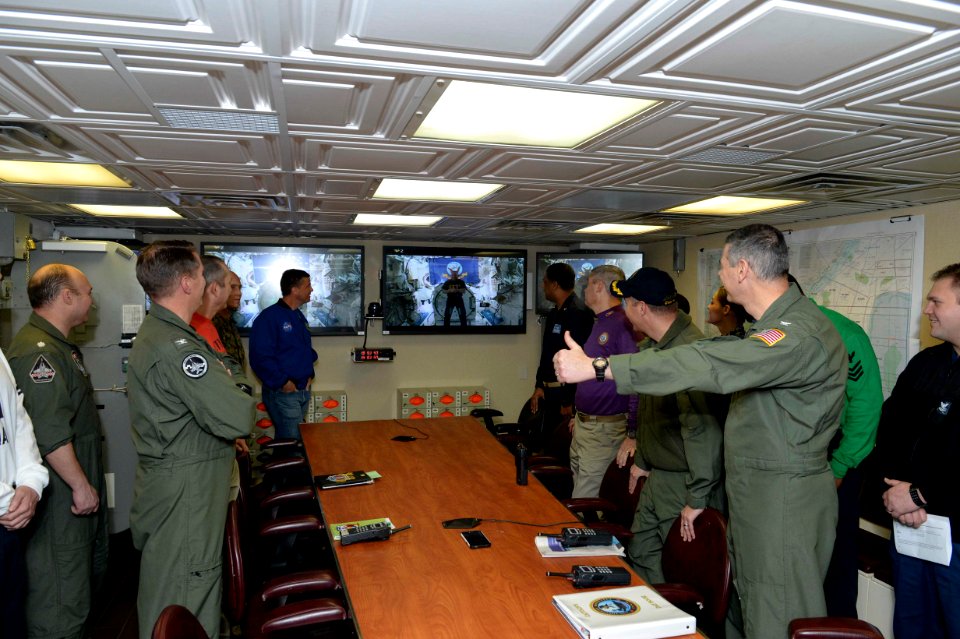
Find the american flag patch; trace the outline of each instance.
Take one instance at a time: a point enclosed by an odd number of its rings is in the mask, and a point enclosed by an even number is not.
[[[774,345],[786,337],[786,334],[781,330],[774,328],[775,329],[770,329],[751,335],[750,338],[755,338],[765,343],[769,347]]]

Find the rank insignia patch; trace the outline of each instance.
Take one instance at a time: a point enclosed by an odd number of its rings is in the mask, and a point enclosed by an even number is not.
[[[56,371],[44,356],[40,354],[34,365],[30,372],[30,376],[34,383],[48,383],[53,381],[56,375]]]
[[[87,376],[87,372],[83,364],[82,357],[77,351],[72,351],[72,357],[76,364],[78,368],[84,376]]]
[[[786,333],[779,329],[770,329],[751,335],[750,337],[760,340],[769,347],[773,346],[786,337]]]
[[[208,364],[206,359],[199,353],[193,353],[185,357],[182,362],[182,370],[188,377],[196,379],[205,375],[208,369]]]

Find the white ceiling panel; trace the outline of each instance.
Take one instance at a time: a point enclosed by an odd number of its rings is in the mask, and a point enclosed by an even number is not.
[[[668,203],[728,194],[805,199],[811,204],[750,218],[781,224],[956,199],[960,185],[960,3],[881,0],[450,0],[436,4],[402,0],[175,0],[163,4],[144,0],[0,0],[0,159],[100,162],[133,184],[130,200],[167,199],[185,218],[174,221],[107,220],[81,214],[62,200],[93,201],[104,196],[89,190],[0,185],[0,205],[11,211],[73,226],[130,226],[157,232],[378,239],[572,243],[584,240],[573,232],[587,221],[665,221],[671,228],[638,238],[604,235],[591,241],[651,241],[730,230],[743,221],[658,213]],[[657,106],[571,149],[420,140],[409,137],[445,84],[454,79],[657,100]],[[505,183],[504,188],[478,204],[371,201],[372,188],[384,177]],[[433,229],[361,228],[349,224],[356,212],[437,213],[446,218]]]

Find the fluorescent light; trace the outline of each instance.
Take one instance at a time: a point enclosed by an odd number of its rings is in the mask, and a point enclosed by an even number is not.
[[[73,207],[92,215],[108,217],[139,217],[162,218],[181,218],[182,216],[168,207],[142,206],[107,205],[69,204]]]
[[[16,161],[1,160],[0,165],[0,180],[7,182],[17,183],[51,185],[132,188],[128,184],[102,166],[93,164],[42,162]]]
[[[713,215],[742,215],[807,203],[803,200],[798,200],[725,196],[718,196],[712,198],[670,208],[663,211],[669,213],[683,213]]]
[[[441,201],[477,202],[505,185],[495,184],[465,182],[418,180],[412,180],[388,178],[382,180],[372,198],[377,199]]]
[[[93,252],[106,253],[107,249],[107,242],[103,241],[75,240],[43,240],[41,243],[41,249],[47,251],[78,252]]]
[[[656,105],[657,101],[634,98],[459,81],[451,82],[413,136],[419,138],[516,145],[572,148],[608,129]]]
[[[430,226],[442,220],[443,216],[405,215],[373,214],[360,213],[356,215],[353,224],[370,225],[405,226]]]
[[[576,230],[577,233],[612,234],[623,235],[627,234],[634,235],[649,233],[667,228],[666,226],[642,225],[638,224],[629,224],[601,223]]]

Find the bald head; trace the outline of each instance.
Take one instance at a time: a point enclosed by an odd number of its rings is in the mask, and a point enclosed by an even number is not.
[[[35,313],[47,320],[56,327],[66,336],[71,329],[87,321],[89,311],[93,303],[92,292],[93,288],[84,273],[75,267],[63,264],[49,264],[38,269],[31,277],[28,283],[28,297]]]
[[[72,266],[63,264],[49,264],[38,269],[31,277],[28,283],[28,298],[32,308],[36,310],[48,306],[54,302],[65,289],[79,290],[79,285],[89,284],[84,274],[78,269]]]

